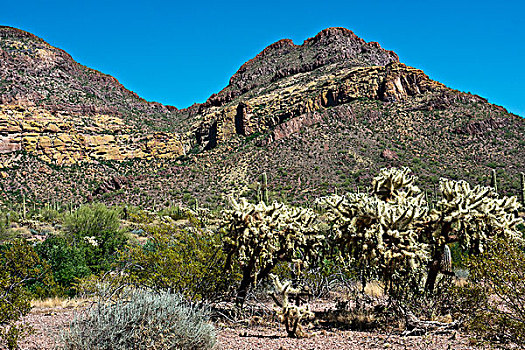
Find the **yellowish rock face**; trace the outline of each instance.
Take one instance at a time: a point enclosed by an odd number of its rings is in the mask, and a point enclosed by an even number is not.
[[[220,107],[213,106],[203,109],[197,119],[201,120],[201,129],[208,129],[216,123],[216,139],[219,144],[236,132],[247,136],[254,133],[266,133],[284,120],[322,110],[330,107],[347,103],[357,99],[364,99],[388,101],[402,101],[413,95],[423,94],[427,91],[438,91],[446,88],[445,86],[428,78],[422,71],[397,62],[384,66],[350,67],[342,68],[335,64],[326,66],[315,71],[296,74],[276,81],[246,97],[235,99]]]
[[[123,120],[115,116],[97,114],[93,116],[81,116],[64,113],[52,113],[42,108],[14,105],[0,105],[0,153],[9,153],[19,151],[25,151],[36,156],[43,161],[60,165],[69,165],[82,162],[90,162],[102,160],[108,160],[121,161],[130,159],[175,158],[185,153],[178,134],[168,133],[135,134],[130,128],[126,126]]]

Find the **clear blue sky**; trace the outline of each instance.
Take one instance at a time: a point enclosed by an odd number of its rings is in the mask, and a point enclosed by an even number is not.
[[[268,45],[282,38],[291,38],[297,45],[326,27],[340,26],[348,28],[367,41],[377,41],[385,48],[395,51],[404,63],[424,70],[430,77],[456,89],[477,94],[520,115],[525,117],[525,4],[521,1],[448,1],[355,1],[351,0],[313,1],[167,1],[100,1],[6,0],[1,2],[0,23],[32,32],[52,44],[69,52],[78,62],[114,76],[127,87],[145,98],[182,108],[206,100],[208,96],[226,86],[231,75],[246,61],[254,56]]]

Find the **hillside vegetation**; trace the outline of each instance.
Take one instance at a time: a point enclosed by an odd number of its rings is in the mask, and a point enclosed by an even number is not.
[[[181,341],[194,342],[196,348],[209,348],[214,342],[213,328],[207,324],[210,313],[214,320],[228,320],[256,316],[261,300],[274,300],[277,319],[284,324],[289,337],[303,337],[317,327],[360,327],[406,333],[447,332],[460,329],[502,344],[522,344],[521,331],[524,325],[521,263],[525,230],[522,207],[517,198],[498,195],[492,187],[473,186],[463,181],[441,179],[438,202],[429,202],[416,184],[417,179],[408,168],[383,169],[373,178],[370,191],[318,198],[307,207],[296,207],[277,202],[263,188],[260,201],[231,200],[230,208],[214,212],[197,205],[192,209],[175,207],[153,212],[130,206],[108,208],[100,203],[60,212],[51,208],[24,213],[3,212],[1,258],[2,267],[0,307],[8,311],[2,321],[6,346],[12,347],[27,329],[15,321],[30,311],[29,299],[56,296],[74,296],[92,299],[98,306],[76,322],[64,340],[67,349],[76,349],[77,344],[99,344],[100,338],[111,344],[120,338],[126,345],[136,337],[146,349],[160,331],[162,342]],[[311,308],[318,298],[337,298],[337,308],[322,312]],[[161,310],[171,302],[181,316],[170,316]],[[508,273],[495,272],[495,264],[512,267]],[[124,321],[112,324],[106,317],[113,313]],[[380,291],[371,296],[365,287],[372,284]],[[129,329],[125,326],[128,316],[131,323],[143,326]],[[198,330],[199,339],[190,340],[193,327]],[[165,292],[179,295],[173,301]],[[127,304],[140,299],[146,304]],[[147,293],[138,299],[133,293]],[[24,238],[34,241],[30,246]],[[182,323],[172,323],[173,317]]]

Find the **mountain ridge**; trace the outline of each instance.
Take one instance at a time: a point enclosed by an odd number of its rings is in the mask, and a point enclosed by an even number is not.
[[[432,189],[440,176],[465,178],[474,183],[487,183],[490,169],[499,169],[502,192],[517,191],[517,173],[525,171],[524,141],[525,121],[478,96],[451,89],[427,76],[423,71],[400,63],[397,55],[373,42],[367,43],[346,28],[327,28],[298,46],[287,38],[272,44],[239,68],[226,87],[203,102],[180,110],[142,99],[112,78],[74,62],[57,59],[57,50],[32,34],[16,32],[19,38],[15,40],[0,26],[0,119],[0,175],[4,178],[2,198],[24,194],[30,201],[47,202],[52,196],[76,202],[94,199],[148,205],[196,200],[213,206],[224,202],[224,195],[255,197],[259,174],[267,172],[274,198],[300,203],[335,190],[349,191],[361,186],[381,167],[408,166],[420,174],[425,188]],[[53,191],[42,189],[42,183],[54,181]],[[41,96],[45,90],[53,104],[43,103]],[[27,102],[19,98],[14,105],[9,98],[29,96]]]

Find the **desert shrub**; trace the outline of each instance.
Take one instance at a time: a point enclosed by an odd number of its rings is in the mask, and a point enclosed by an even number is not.
[[[77,279],[88,275],[92,272],[87,265],[82,249],[78,247],[69,245],[66,238],[52,235],[47,237],[45,241],[35,246],[35,249],[41,259],[47,262],[51,268],[55,282],[60,286],[60,290],[57,290],[58,294],[66,294],[70,296],[74,296],[73,284]]]
[[[27,243],[21,240],[17,240],[7,245],[0,247],[0,345],[4,345],[9,349],[16,349],[18,341],[30,331],[30,328],[22,323],[17,323],[23,316],[28,314],[31,309],[31,300],[33,296],[32,290],[37,293],[42,294],[43,286],[53,286],[52,276],[48,273],[49,267],[42,263],[33,248]]]
[[[11,224],[18,221],[18,213],[13,211],[6,210],[2,210],[0,213],[0,242],[8,242],[16,238],[17,234],[11,229]]]
[[[99,232],[104,231],[117,232],[120,224],[117,211],[107,208],[103,203],[96,203],[79,207],[76,211],[65,217],[65,228],[71,233],[80,237],[85,237],[96,236]]]
[[[34,218],[44,222],[54,222],[58,221],[61,217],[61,214],[56,210],[48,207],[44,207],[36,211],[33,216]]]
[[[315,259],[310,262],[307,268],[297,273],[295,264],[284,261],[277,263],[271,273],[283,280],[292,280],[296,286],[300,285],[308,290],[311,298],[315,299],[328,297],[332,291],[342,292],[347,289],[349,285],[356,283],[356,276],[351,266],[347,266],[335,257],[330,251],[330,247],[320,246],[318,252],[320,259]]]
[[[120,223],[117,211],[107,208],[104,204],[96,203],[89,205],[84,205],[71,214],[65,216],[65,227],[69,235],[67,238],[70,244],[84,252],[84,257],[88,267],[95,273],[102,271],[108,270],[115,256],[117,249],[122,247],[126,243],[126,238],[123,231],[119,229]]]
[[[466,285],[457,288],[456,292],[458,297],[457,310],[465,319],[465,324],[468,330],[487,339],[506,342],[512,342],[522,346],[525,345],[525,254],[523,246],[502,240],[498,240],[489,245],[483,255],[469,259],[467,263],[469,274]]]
[[[225,255],[222,251],[222,237],[218,234],[203,230],[194,226],[183,228],[167,223],[158,223],[145,226],[145,230],[150,237],[146,244],[132,243],[122,250],[118,260],[118,269],[122,272],[127,282],[139,287],[146,287],[158,290],[169,290],[177,292],[194,301],[199,300],[211,301],[224,296],[237,283],[238,275],[235,270],[228,274],[224,273]]]
[[[116,302],[103,302],[96,305],[75,319],[71,324],[68,332],[62,334],[62,350],[85,350],[170,349],[186,349],[190,350],[205,349],[211,349],[216,341],[214,327],[209,323],[206,312],[198,309],[188,303],[179,295],[166,292],[155,292],[144,290],[134,290],[127,297]]]

